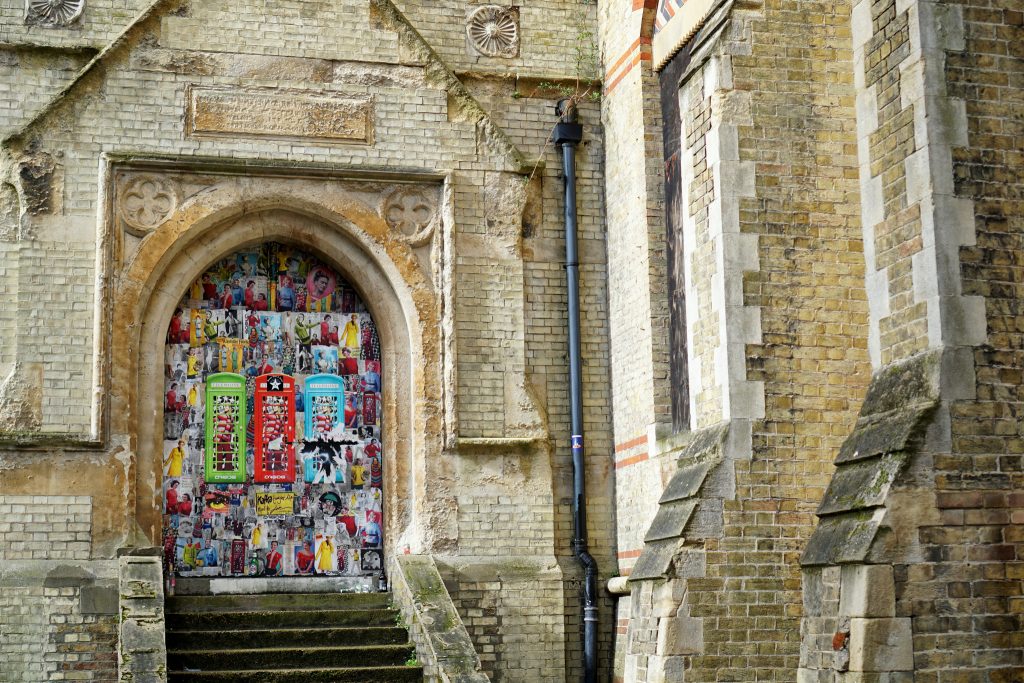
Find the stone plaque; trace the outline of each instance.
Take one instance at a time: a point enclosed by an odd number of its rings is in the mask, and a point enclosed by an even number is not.
[[[213,89],[192,87],[188,95],[188,134],[194,136],[251,136],[284,139],[312,139],[335,142],[371,143],[373,128],[373,101],[370,95],[343,95],[327,93]]]

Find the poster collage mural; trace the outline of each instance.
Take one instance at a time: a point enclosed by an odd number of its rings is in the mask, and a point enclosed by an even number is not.
[[[165,560],[177,576],[379,576],[383,565],[381,398],[381,359],[379,339],[373,321],[353,289],[330,268],[311,255],[290,246],[270,243],[221,259],[198,278],[176,308],[167,331],[165,354],[163,488]]]

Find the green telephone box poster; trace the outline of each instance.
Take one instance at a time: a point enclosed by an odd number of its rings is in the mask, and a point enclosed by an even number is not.
[[[243,376],[231,373],[219,373],[208,376],[206,381],[205,442],[205,481],[209,483],[245,483],[246,384]]]

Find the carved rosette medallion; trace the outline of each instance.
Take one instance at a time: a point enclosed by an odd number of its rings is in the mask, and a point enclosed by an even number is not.
[[[495,5],[483,5],[474,9],[468,14],[466,31],[469,42],[473,49],[485,56],[509,58],[518,56],[520,40],[518,8]]]
[[[436,202],[424,192],[415,188],[396,188],[384,196],[381,206],[381,216],[396,235],[414,247],[419,247],[429,242],[433,234],[435,216],[437,211]]]
[[[128,231],[137,236],[143,236],[156,229],[172,215],[178,205],[178,190],[176,184],[170,179],[146,175],[132,176],[121,186],[118,199],[118,212]]]
[[[26,23],[34,25],[49,27],[63,27],[68,26],[78,19],[84,10],[86,0],[29,0],[27,6]]]

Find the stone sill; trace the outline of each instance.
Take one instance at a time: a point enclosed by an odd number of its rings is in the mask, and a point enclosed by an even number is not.
[[[496,451],[502,451],[509,455],[529,455],[538,446],[547,440],[545,435],[537,435],[522,437],[460,437],[456,439],[456,449],[460,455],[475,455],[490,454]]]

